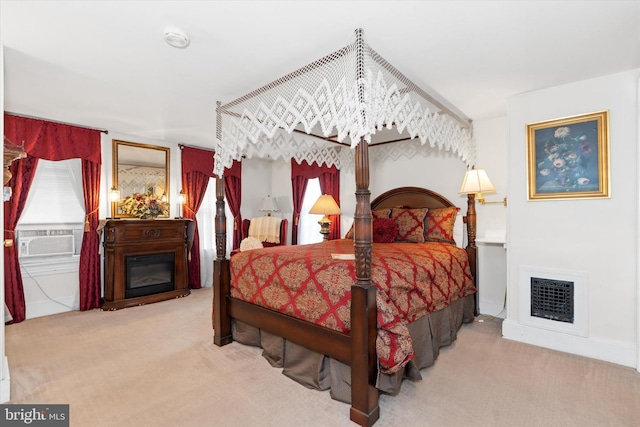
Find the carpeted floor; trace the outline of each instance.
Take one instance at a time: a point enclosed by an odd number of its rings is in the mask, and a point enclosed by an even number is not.
[[[330,399],[329,393],[310,390],[288,379],[261,357],[261,350],[236,343],[220,348],[213,345],[211,323],[211,287],[193,291],[189,297],[110,312],[73,312],[33,319],[6,327],[6,349],[11,375],[11,403],[70,404],[71,427],[125,426],[184,427],[228,426],[350,426],[348,405]],[[634,369],[505,340],[500,337],[500,318],[492,321],[463,325],[456,342],[442,351],[434,366],[423,371],[424,381],[413,383],[405,380],[399,396],[380,396],[381,417],[376,426],[636,426],[640,426],[640,375]]]

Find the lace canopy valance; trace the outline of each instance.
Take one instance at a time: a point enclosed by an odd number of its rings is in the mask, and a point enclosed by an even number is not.
[[[365,43],[363,30],[357,29],[353,43],[227,104],[217,106],[217,134],[214,173],[218,176],[236,160],[246,157],[264,157],[303,160],[340,168],[353,168],[352,149],[363,140],[370,145],[372,156],[377,159],[408,157],[435,149],[451,151],[469,165],[475,163],[475,147],[473,142],[471,121],[413,83]]]

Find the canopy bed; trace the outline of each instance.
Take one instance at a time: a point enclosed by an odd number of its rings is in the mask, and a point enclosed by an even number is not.
[[[344,373],[331,388],[340,400],[351,402],[350,419],[361,425],[372,425],[379,417],[378,390],[394,393],[403,377],[420,377],[417,371],[433,362],[418,341],[434,341],[433,353],[454,336],[462,321],[472,319],[476,260],[474,199],[470,195],[466,221],[468,246],[462,251],[448,239],[429,239],[427,235],[428,211],[446,210],[453,219],[457,210],[449,200],[434,192],[414,186],[387,191],[370,203],[369,176],[370,158],[378,160],[427,152],[436,148],[450,151],[472,166],[475,156],[470,119],[418,87],[366,44],[361,28],[356,31],[353,43],[228,104],[218,103],[214,173],[220,178],[233,161],[246,157],[289,158],[355,170],[356,192],[353,238],[300,246],[281,246],[242,252],[227,260],[223,179],[216,179],[216,259],[214,263],[214,297],[213,306],[214,342],[221,347],[235,338],[249,342],[256,327],[263,336],[285,340],[286,353],[307,350],[337,362]],[[314,276],[313,287],[327,297],[320,302],[330,307],[328,311],[305,314],[304,303],[274,302],[264,296],[269,293],[279,296],[290,291],[275,288],[277,283],[296,287],[293,276],[305,273],[293,268],[286,279],[270,280],[284,273],[272,267],[283,260],[293,263],[297,256],[330,274]],[[397,215],[409,215],[414,221],[395,234],[393,243],[377,243],[374,232],[380,218],[390,219]],[[393,272],[401,263],[416,275]],[[415,329],[432,329],[428,339]],[[340,282],[337,289],[324,282]],[[438,292],[441,298],[429,298]]]

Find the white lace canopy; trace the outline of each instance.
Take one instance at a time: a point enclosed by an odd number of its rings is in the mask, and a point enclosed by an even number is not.
[[[354,168],[352,149],[361,141],[377,147],[370,153],[377,159],[408,157],[435,149],[449,150],[459,157],[469,166],[475,163],[475,146],[473,142],[471,121],[417,86],[366,44],[362,29],[357,29],[352,43],[341,49],[224,105],[217,104],[217,132],[214,173],[219,176],[236,160],[246,157],[264,157],[303,160],[340,168]],[[410,140],[419,138],[420,144]]]

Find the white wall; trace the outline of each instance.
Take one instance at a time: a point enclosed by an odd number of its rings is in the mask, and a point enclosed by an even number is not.
[[[508,261],[508,316],[503,325],[503,335],[508,338],[630,366],[637,364],[637,243],[638,187],[637,183],[638,157],[638,109],[636,101],[639,69],[518,95],[509,99],[508,127],[509,131],[509,167],[508,184],[509,206]],[[610,169],[611,195],[610,199],[527,201],[526,139],[525,124],[609,109],[610,131]],[[527,313],[520,312],[519,305],[529,290],[519,285],[522,267],[587,274],[587,335],[580,337],[526,325],[523,320]]]
[[[503,117],[474,121],[474,134],[477,146],[477,154],[476,167],[484,169],[496,189],[496,193],[487,193],[483,195],[488,203],[483,205],[477,204],[477,210],[478,236],[484,236],[488,233],[506,233],[507,215],[507,210],[501,202],[507,194],[507,184],[508,170],[507,153],[508,149],[507,138],[507,117]]]

